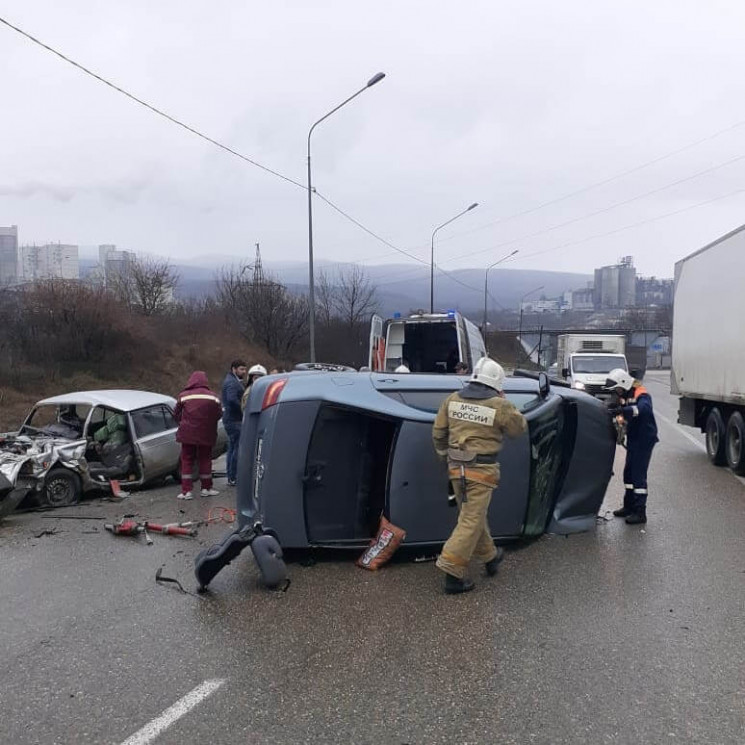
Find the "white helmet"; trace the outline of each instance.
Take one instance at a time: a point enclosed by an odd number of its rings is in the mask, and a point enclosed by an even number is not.
[[[262,376],[267,375],[267,371],[265,367],[259,364],[256,364],[249,368],[247,375],[249,376]]]
[[[499,392],[502,391],[505,374],[504,370],[500,364],[488,357],[481,357],[478,361],[470,378],[471,382],[477,382],[487,386]]]
[[[632,387],[635,379],[626,371],[620,368],[616,368],[609,373],[606,382],[606,390],[613,390],[620,387],[625,391],[629,391]]]
[[[397,367],[394,372],[397,373],[410,373],[410,369],[405,365],[403,364]]]

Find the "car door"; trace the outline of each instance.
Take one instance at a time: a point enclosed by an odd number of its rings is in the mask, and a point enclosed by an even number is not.
[[[385,371],[385,350],[384,321],[379,315],[374,314],[371,319],[371,328],[369,344],[369,352],[368,365],[372,371]]]
[[[180,446],[176,441],[177,424],[170,409],[165,404],[159,404],[130,412],[136,448],[143,468],[143,480],[151,480],[158,477],[174,473],[179,470]]]
[[[563,461],[562,438],[564,432],[565,414],[561,398],[556,394],[543,401],[528,417],[530,441],[530,481],[525,519],[524,534],[528,536],[540,535],[545,531],[555,504],[560,485]]]

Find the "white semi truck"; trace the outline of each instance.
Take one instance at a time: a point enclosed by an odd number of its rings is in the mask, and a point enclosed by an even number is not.
[[[740,324],[745,317],[745,295],[742,288],[745,275],[745,225],[676,263],[675,268],[671,391],[680,396],[678,423],[699,428],[706,436],[706,446],[710,460],[716,465],[727,465],[738,474],[745,475],[745,338]]]
[[[557,371],[573,388],[582,390],[601,399],[611,399],[611,393],[605,390],[608,373],[612,370],[618,368],[628,371],[625,349],[626,339],[624,335],[590,334],[564,334],[557,337]]]

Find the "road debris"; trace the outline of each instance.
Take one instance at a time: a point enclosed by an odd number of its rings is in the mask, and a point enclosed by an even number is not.
[[[176,585],[176,589],[180,590],[183,593],[194,597],[203,598],[206,596],[191,592],[185,589],[180,582],[180,581],[174,578],[163,576],[162,572],[164,565],[163,565],[156,570],[155,580],[157,584],[162,584],[171,583]]]
[[[108,523],[104,525],[105,529],[115,535],[134,536],[139,536],[141,533],[145,538],[147,545],[152,545],[153,542],[148,531],[156,532],[165,535],[192,537],[197,535],[197,528],[193,522],[161,524],[144,521],[137,521],[131,518],[134,516],[126,516],[117,523],[112,524]]]

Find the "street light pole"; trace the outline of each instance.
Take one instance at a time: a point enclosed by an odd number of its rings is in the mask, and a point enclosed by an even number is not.
[[[488,285],[488,274],[489,270],[513,256],[519,252],[518,248],[499,260],[493,263],[486,268],[485,275],[484,304],[483,327],[483,332],[485,339],[487,331],[486,329],[487,323],[487,307]]]
[[[519,365],[519,356],[523,349],[522,340],[522,329],[523,307],[523,302],[526,297],[544,288],[544,286],[540,286],[524,294],[521,298],[520,304],[519,325],[519,330],[518,334],[520,347],[518,353],[518,359],[517,361]]]
[[[434,241],[435,235],[438,231],[451,223],[463,215],[477,207],[479,203],[475,202],[470,205],[464,210],[459,213],[439,226],[433,231],[431,239],[431,256],[430,289],[430,313],[434,313],[434,296],[433,292],[434,280]]]
[[[310,362],[316,362],[315,349],[315,303],[314,280],[313,234],[312,221],[312,197],[313,193],[311,167],[311,136],[316,126],[366,90],[379,82],[385,77],[385,73],[379,72],[370,79],[365,86],[346,99],[314,123],[308,132],[307,145],[307,175],[308,209],[309,283],[309,326]]]

